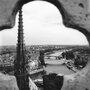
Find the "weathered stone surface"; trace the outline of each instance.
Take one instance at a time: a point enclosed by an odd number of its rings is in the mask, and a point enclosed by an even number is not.
[[[90,0],[44,0],[46,1],[50,2],[57,6],[57,7],[60,11],[62,15],[63,19],[63,21],[64,25],[68,27],[75,28],[83,33],[87,38],[89,42],[90,45]],[[15,17],[18,10],[22,5],[28,2],[33,1],[35,0],[0,0],[0,30],[13,27],[15,23]],[[90,63],[88,63],[88,64],[82,71],[77,73],[73,75],[64,76],[64,84],[62,88],[62,90],[90,90]],[[44,1],[42,0],[40,0],[42,1]]]
[[[46,1],[47,1],[54,4],[55,5],[56,5],[61,12],[63,19],[64,24],[69,27],[77,28],[81,29],[79,28],[83,29],[81,28],[85,29],[90,32],[90,9],[89,11],[90,7],[90,1],[88,0],[44,0]],[[21,6],[25,3],[32,1],[36,1],[34,0],[0,0],[0,27],[4,27],[2,28],[1,29],[13,27],[15,23],[15,16],[17,12],[20,7]],[[44,1],[42,0],[40,0],[42,1]]]
[[[64,23],[68,25],[66,26],[75,25],[88,30],[90,29],[90,9],[89,11],[90,7],[89,9],[89,3],[90,1],[88,0],[59,0],[61,4],[65,11],[64,10],[65,18],[64,17],[65,21]]]
[[[16,4],[18,0],[0,0],[0,26],[2,30],[2,26],[4,28],[8,28],[14,26],[14,21],[16,12],[13,12],[16,10],[14,10],[17,5]]]
[[[0,73],[0,90],[19,90],[19,88],[18,88],[15,76],[6,75],[1,73]],[[30,77],[29,79],[29,84],[30,90],[38,90],[37,86],[35,84],[31,79]]]
[[[58,7],[61,12],[63,18],[63,22],[65,26],[77,29],[78,30],[87,36],[88,40],[90,36],[90,0],[57,0],[60,2],[61,6],[61,9],[58,5]]]
[[[61,90],[90,90],[90,69],[89,71],[90,67],[89,64],[90,66],[90,61],[89,63],[86,68],[85,68],[81,71],[75,74],[69,75],[65,75],[64,78],[64,82],[63,86]]]
[[[33,1],[31,0],[0,0],[0,30],[4,29],[11,28],[15,25],[15,18],[19,8],[25,3],[29,2],[27,1]]]
[[[1,73],[0,74],[0,90],[19,90],[17,86],[16,80],[14,76],[5,75]]]

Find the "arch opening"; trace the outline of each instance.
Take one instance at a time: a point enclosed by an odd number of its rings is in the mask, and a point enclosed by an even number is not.
[[[41,45],[44,45],[43,49],[44,48],[47,46],[48,49],[48,47],[52,48],[52,47],[57,49],[57,48],[61,47],[59,45],[63,46],[63,45],[67,46],[65,45],[80,45],[78,46],[83,45],[88,45],[87,39],[86,39],[84,35],[76,30],[70,29],[71,28],[66,28],[62,23],[62,17],[60,13],[57,8],[53,5],[47,2],[36,1],[32,2],[31,2],[23,6],[23,10],[24,26],[25,24],[24,28],[25,32],[24,30],[25,41],[26,45],[35,45],[35,46],[38,45],[38,47],[41,47]],[[8,43],[5,45],[11,45],[9,44],[14,45],[17,43],[17,30],[16,26],[17,27],[17,23],[16,24],[16,25],[13,29],[13,30],[8,31],[10,30],[3,31],[2,30],[1,35],[3,35],[3,37],[0,37],[4,39],[3,43],[6,42]],[[8,33],[13,36],[12,37],[10,36],[8,37],[7,33]],[[11,43],[9,42],[13,42],[9,39],[11,39],[15,42]],[[56,72],[56,71],[55,67],[53,70],[55,70],[52,72]],[[49,67],[49,71],[51,71],[50,68],[52,67]],[[57,57],[54,57],[59,59],[58,55]],[[35,48],[40,49],[36,47],[35,47]],[[54,52],[57,53],[57,52],[58,51]],[[53,58],[53,57],[54,56],[50,57]],[[50,46],[47,45],[52,45]],[[68,71],[67,73],[69,74]],[[55,46],[56,44],[56,48]],[[16,21],[17,22],[17,19]],[[34,48],[33,46],[32,47]]]

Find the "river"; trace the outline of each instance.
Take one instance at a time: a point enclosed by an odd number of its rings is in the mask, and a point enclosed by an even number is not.
[[[46,72],[47,70],[47,73],[54,73],[68,75],[69,74],[73,74],[74,72],[73,71],[68,69],[66,66],[66,65],[63,64],[64,60],[60,60],[52,59],[45,59],[45,62],[48,63],[48,64],[45,69]],[[61,51],[58,51],[52,54],[49,55],[52,56],[57,56],[62,55],[60,54],[64,51],[59,52]]]
[[[46,66],[45,71],[47,71],[47,73],[54,73],[66,75],[75,73],[73,71],[68,69],[66,66],[67,65],[47,65],[47,68]]]

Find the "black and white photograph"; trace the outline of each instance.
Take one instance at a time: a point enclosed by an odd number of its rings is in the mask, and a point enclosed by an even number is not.
[[[89,61],[90,57],[90,0],[0,0],[0,90],[90,90],[90,65]]]

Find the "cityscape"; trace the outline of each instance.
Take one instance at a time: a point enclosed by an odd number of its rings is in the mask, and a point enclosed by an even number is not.
[[[42,51],[44,54],[43,58],[46,63],[46,64],[53,63],[49,61],[60,61],[65,59],[65,62],[62,63],[64,63],[68,61],[68,65],[69,64],[73,61],[74,65],[75,63],[74,68],[75,67],[78,69],[80,69],[80,67],[81,64],[81,67],[86,67],[85,66],[86,64],[85,63],[87,63],[89,56],[90,52],[90,48],[87,46],[71,46],[61,45],[63,46],[59,45],[44,45],[46,46],[42,45],[34,45],[30,46],[26,46],[26,50],[25,55],[26,53],[26,59],[28,63],[34,61],[38,61],[36,62],[40,63],[39,56],[40,58],[40,52]],[[0,49],[0,67],[13,67],[14,65],[14,61],[16,57],[16,46],[1,46]],[[8,73],[9,73],[7,69],[5,72]],[[80,65],[78,65],[76,63],[78,63],[79,64],[79,61],[80,63]],[[37,64],[36,67],[33,68],[39,67],[38,66]],[[83,62],[85,65],[83,66],[83,64]],[[4,71],[3,69],[2,72]]]
[[[0,72],[6,75],[10,75],[15,76],[16,80],[17,80],[17,84],[19,88],[19,90],[29,90],[29,89],[34,90],[30,87],[35,87],[38,89],[33,89],[36,90],[49,90],[50,86],[47,86],[47,85],[52,83],[56,85],[53,89],[53,90],[57,90],[54,88],[57,87],[56,82],[58,82],[59,81],[58,78],[60,79],[59,87],[57,88],[61,88],[63,83],[63,75],[68,75],[78,73],[76,72],[80,71],[87,66],[90,56],[90,49],[88,46],[88,45],[52,45],[25,45],[24,39],[23,24],[22,11],[20,8],[19,13],[18,31],[17,43],[16,45],[12,45],[0,46]],[[58,76],[59,74],[59,77]],[[30,84],[32,85],[29,85]]]

